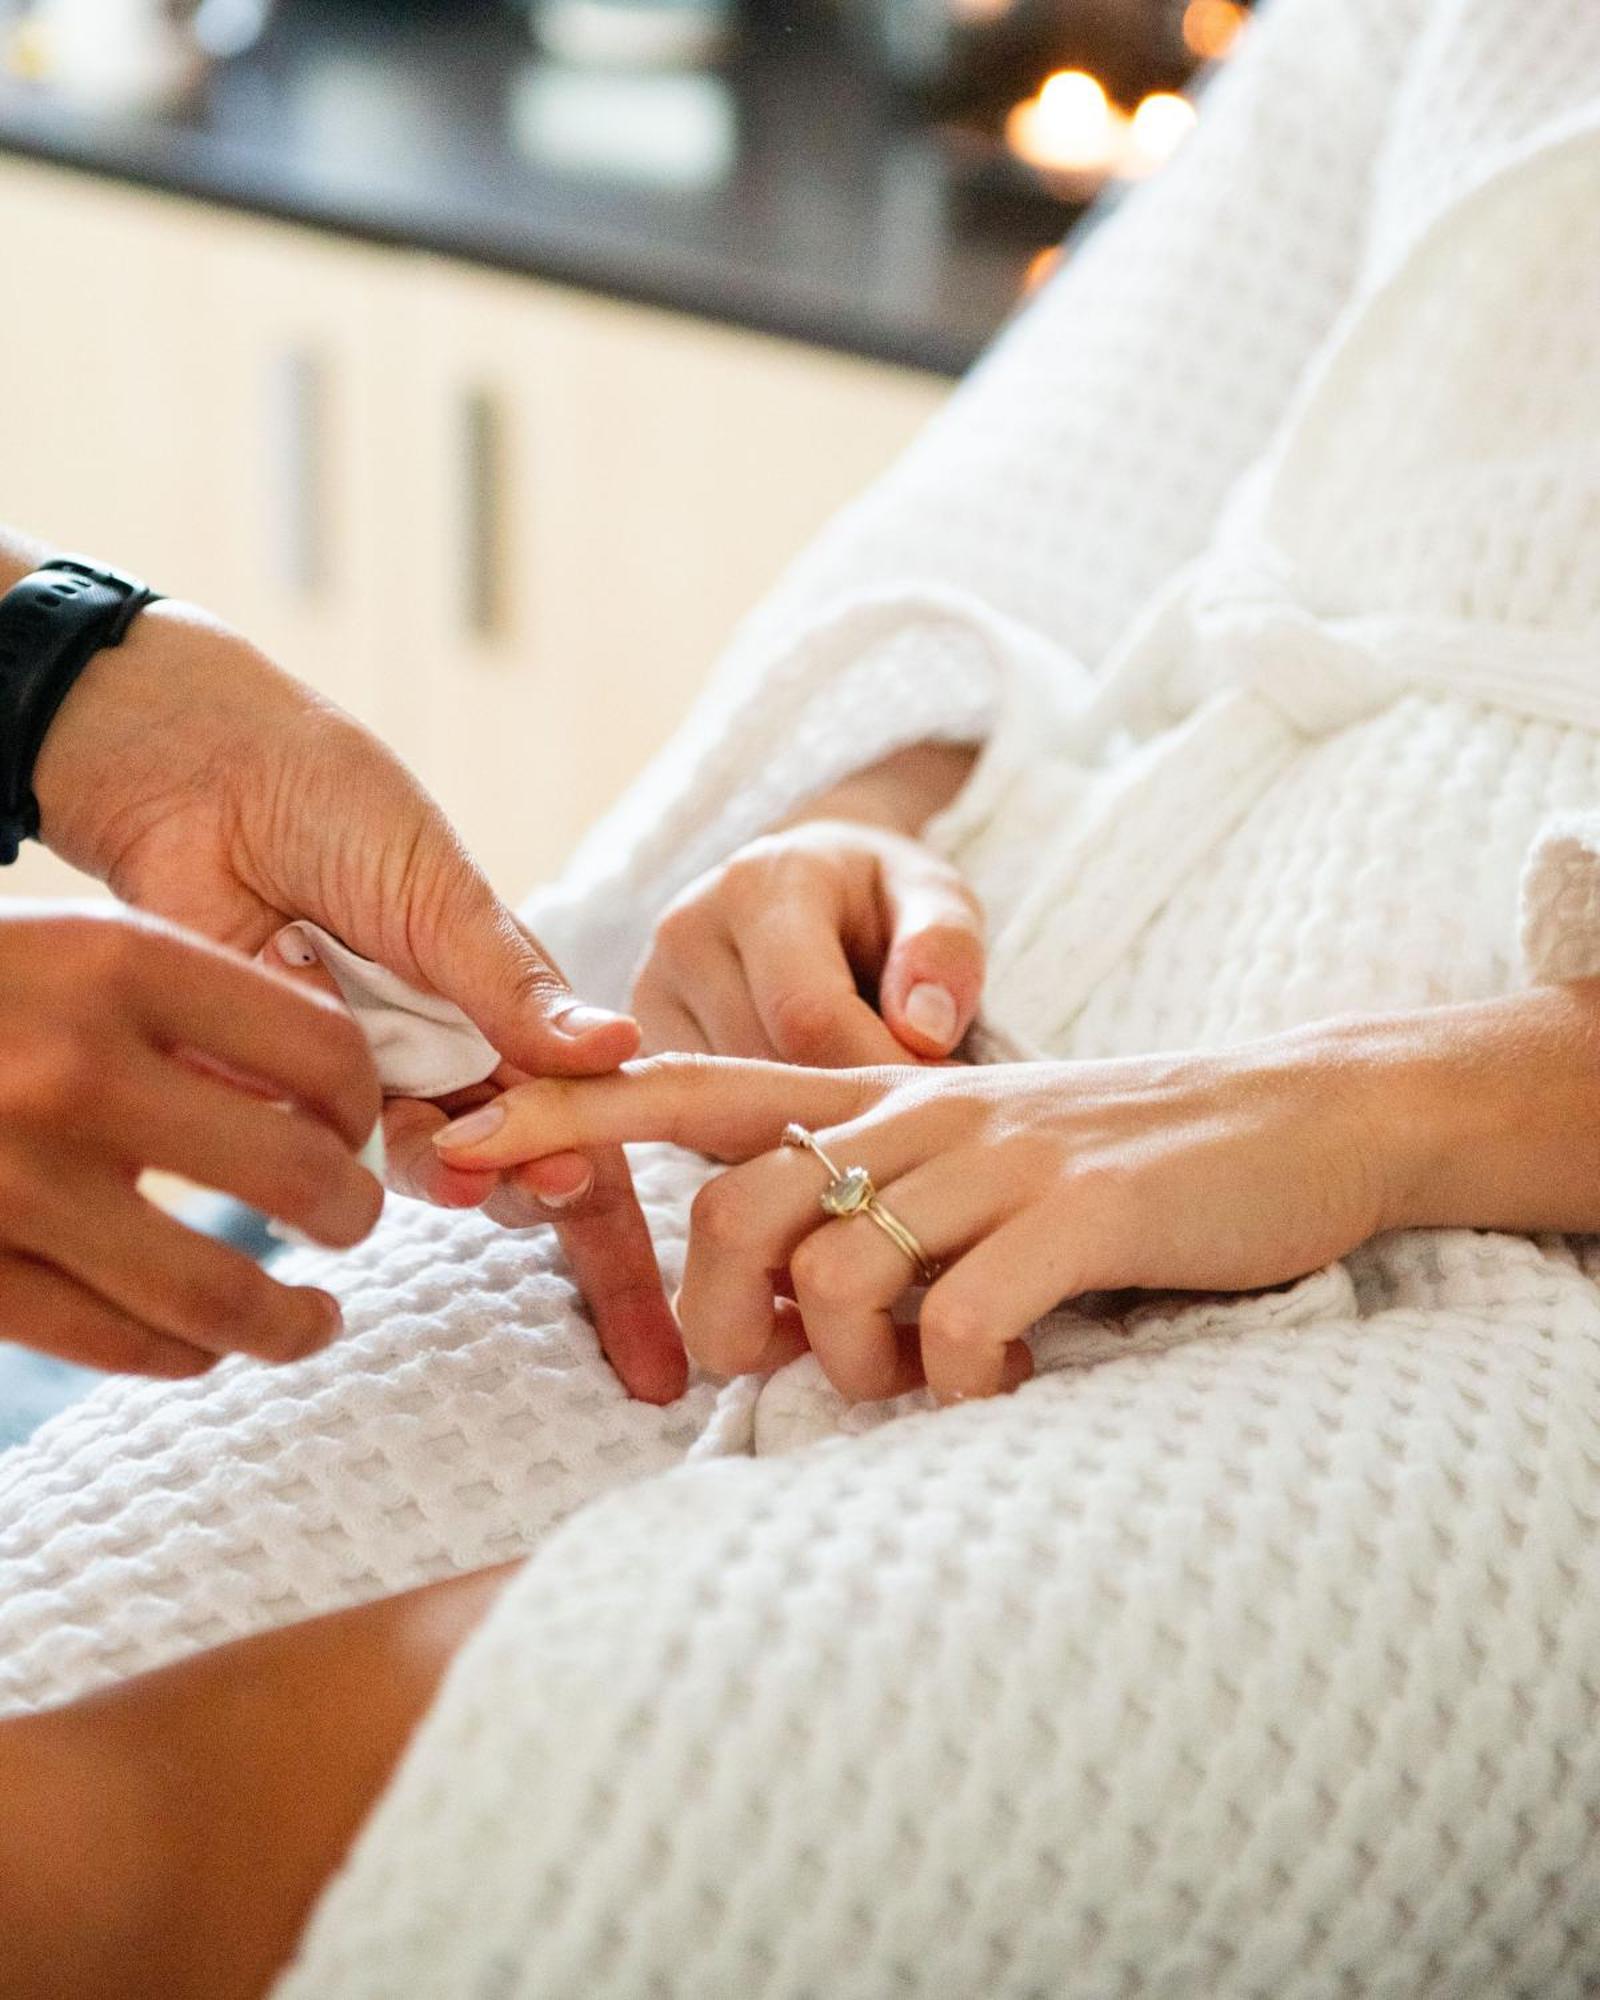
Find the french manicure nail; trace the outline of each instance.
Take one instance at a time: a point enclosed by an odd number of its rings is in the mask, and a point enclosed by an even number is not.
[[[537,1194],[537,1199],[542,1208],[553,1211],[561,1211],[580,1203],[593,1189],[593,1177],[592,1172],[571,1189],[559,1191],[542,1191]]]
[[[612,1026],[628,1018],[613,1011],[582,1003],[574,1002],[550,1017],[552,1025],[559,1034],[570,1039],[581,1039],[604,1028]]]
[[[432,1142],[436,1148],[449,1149],[469,1147],[491,1137],[505,1122],[506,1112],[503,1102],[495,1101],[478,1108],[435,1133]]]
[[[287,965],[299,968],[308,968],[316,965],[319,961],[316,953],[298,926],[288,926],[280,933],[276,941],[278,954]]]
[[[908,1024],[920,1034],[942,1046],[948,1046],[955,1039],[959,1019],[957,1005],[952,995],[944,988],[932,983],[920,983],[912,988],[907,996],[904,1011]]]

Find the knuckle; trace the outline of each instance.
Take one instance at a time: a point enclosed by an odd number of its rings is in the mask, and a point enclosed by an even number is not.
[[[826,1311],[835,1308],[847,1309],[862,1302],[867,1292],[861,1265],[848,1246],[834,1239],[825,1229],[806,1239],[795,1251],[790,1262],[790,1270],[803,1305],[810,1304]]]
[[[60,953],[84,979],[92,981],[97,992],[120,992],[134,985],[155,951],[170,940],[132,920],[104,918],[63,919]]]
[[[513,1007],[543,1014],[550,1009],[552,1004],[570,998],[570,988],[562,976],[546,962],[531,953],[523,957],[508,977],[508,994]]]
[[[63,1023],[50,1026],[32,1038],[30,1048],[12,1064],[6,1092],[15,1115],[56,1123],[102,1098],[106,1075],[86,1035]]]
[[[253,1332],[261,1316],[258,1286],[265,1284],[253,1267],[242,1259],[230,1256],[191,1270],[175,1280],[172,1287],[174,1316],[179,1327],[186,1332],[211,1337],[223,1336],[230,1345],[243,1344]]]
[[[307,1219],[325,1203],[331,1191],[339,1187],[347,1158],[330,1135],[326,1142],[311,1136],[277,1162],[269,1175],[266,1193],[272,1212],[291,1222]]]
[[[940,919],[929,924],[920,932],[917,942],[919,955],[941,965],[963,970],[982,956],[983,949],[981,937],[971,925],[948,919]]]
[[[920,1317],[920,1328],[923,1338],[937,1347],[972,1348],[982,1344],[988,1328],[984,1315],[974,1303],[957,1296],[941,1296],[936,1288],[924,1301]]]
[[[661,956],[675,961],[696,949],[702,941],[707,922],[703,899],[704,892],[698,888],[693,888],[669,906],[656,925],[652,942],[652,957]]]
[[[715,1250],[737,1250],[753,1239],[759,1230],[758,1212],[742,1184],[732,1174],[724,1174],[706,1183],[693,1198],[690,1216],[691,1235],[705,1247]]]
[[[806,988],[792,988],[777,996],[772,1005],[771,1022],[774,1042],[780,1053],[791,1060],[803,1063],[816,1061],[827,1054],[835,1043],[839,1026],[835,1005],[827,995]]]

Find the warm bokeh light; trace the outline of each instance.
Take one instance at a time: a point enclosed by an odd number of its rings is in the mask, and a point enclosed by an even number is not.
[[[1129,123],[1126,148],[1118,171],[1136,179],[1154,172],[1167,163],[1196,125],[1197,115],[1193,105],[1185,97],[1164,92],[1151,94],[1142,100]]]
[[[1161,91],[1145,97],[1131,116],[1112,102],[1102,83],[1085,71],[1063,71],[1049,76],[1036,96],[1013,107],[1006,120],[1005,137],[1011,152],[1049,179],[1062,194],[1078,200],[1092,199],[1112,176],[1132,180],[1147,178],[1166,163],[1195,126],[1197,114],[1187,98]]]
[[[1052,277],[1063,261],[1064,252],[1060,245],[1049,245],[1036,252],[1029,261],[1021,282],[1022,296],[1030,296]]]
[[[1121,120],[1099,81],[1084,71],[1063,71],[1048,76],[1037,96],[1014,107],[1006,121],[1006,141],[1021,158],[1048,172],[1071,175],[1104,175],[1112,169],[1119,146]]]
[[[1247,17],[1246,9],[1235,0],[1190,0],[1183,17],[1182,30],[1185,42],[1190,51],[1201,60],[1217,60],[1227,55],[1245,24]]]

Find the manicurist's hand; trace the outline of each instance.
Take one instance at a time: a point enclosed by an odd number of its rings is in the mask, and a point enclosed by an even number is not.
[[[145,1168],[164,1169],[234,1194],[329,1246],[348,1247],[369,1232],[383,1203],[381,1186],[354,1158],[379,1113],[379,1089],[363,1036],[341,1009],[232,953],[159,922],[123,915],[0,916],[0,1336],[99,1368],[168,1376],[194,1375],[232,1349],[280,1362],[321,1348],[339,1328],[338,1306],[325,1292],[274,1282],[250,1258],[185,1228],[144,1199],[135,1184]]]
[[[925,1380],[942,1399],[994,1394],[1030,1372],[1022,1337],[1037,1318],[1072,1295],[1127,1287],[1236,1290],[1272,1285],[1314,1269],[1364,1240],[1383,1220],[1367,1096],[1315,1037],[1290,1037],[1228,1054],[985,1067],[810,1072],[762,1063],[662,1057],[590,1083],[535,1082],[498,1100],[499,1124],[439,1138],[452,1162],[498,1168],[547,1150],[619,1140],[665,1139],[739,1165],[707,1184],[695,1204],[679,1313],[689,1351],[714,1372],[768,1369],[808,1342],[835,1386],[852,1399],[882,1398]],[[830,1176],[812,1152],[780,1143],[790,1120],[810,1128],[840,1171],[864,1166],[889,1213],[911,1231],[938,1272],[917,1311],[903,1302],[915,1276],[908,1251],[863,1213],[830,1220],[818,1202]],[[773,1275],[788,1270],[794,1304]]]
[[[924,745],[861,774],[814,803],[798,819],[756,840],[690,885],[661,917],[636,980],[632,1001],[649,1051],[703,1052],[832,1068],[948,1058],[976,1013],[984,976],[983,929],[975,897],[957,872],[915,837],[927,818],[951,797],[971,764],[970,752]]]
[[[47,737],[34,775],[45,842],[71,862],[108,882],[124,900],[252,955],[292,918],[311,918],[365,956],[459,1004],[518,1072],[541,1075],[605,1073],[636,1051],[639,1030],[628,1018],[580,1004],[548,956],[498,899],[420,784],[368,731],[285,674],[239,636],[192,607],[167,602],[141,613],[121,647],[97,655],[67,698]],[[579,1282],[588,1288],[603,1345],[629,1389],[652,1400],[670,1400],[684,1385],[684,1358],[621,1153],[548,1161],[508,1194],[494,1176],[444,1168],[427,1140],[447,1119],[439,1108],[412,1103],[392,1108],[387,1123],[397,1183],[408,1192],[458,1206],[498,1198],[518,1203],[518,1220],[556,1220]]]

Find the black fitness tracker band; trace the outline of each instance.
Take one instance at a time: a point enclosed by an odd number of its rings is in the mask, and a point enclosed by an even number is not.
[[[34,570],[0,598],[0,866],[15,862],[23,839],[39,837],[40,811],[32,786],[36,761],[52,721],[80,674],[98,651],[119,645],[136,615],[160,595],[129,575],[70,557],[58,557]]]

